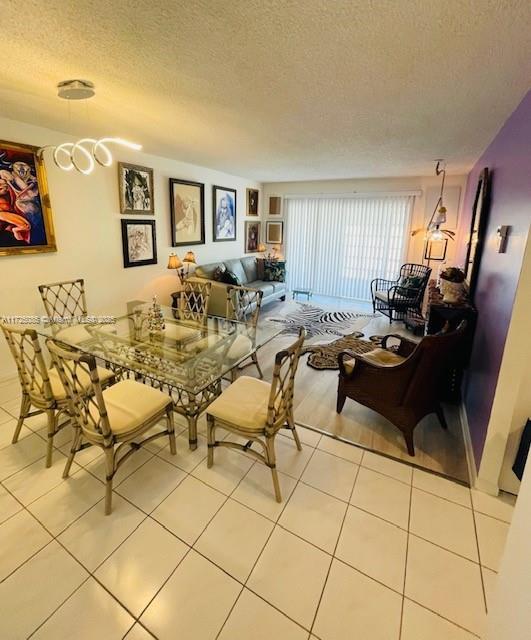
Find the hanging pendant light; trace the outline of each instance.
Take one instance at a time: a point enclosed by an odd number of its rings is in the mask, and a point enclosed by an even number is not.
[[[57,145],[46,145],[37,151],[38,157],[42,162],[45,150],[50,150],[55,164],[64,171],[70,171],[75,170],[84,175],[90,175],[97,164],[104,167],[110,167],[113,162],[113,157],[108,145],[117,145],[137,151],[142,149],[141,145],[116,137],[105,137],[98,139],[86,137],[80,139],[76,142],[67,142]],[[68,100],[85,100],[95,96],[95,85],[89,81],[76,79],[61,82],[57,85],[58,91],[58,97]]]
[[[437,162],[435,170],[436,176],[442,175],[440,194],[429,222],[426,231],[426,239],[429,241],[437,241],[445,239],[446,236],[451,239],[455,236],[455,232],[440,228],[446,221],[446,214],[447,210],[444,204],[444,189],[446,174],[446,162],[440,158]]]

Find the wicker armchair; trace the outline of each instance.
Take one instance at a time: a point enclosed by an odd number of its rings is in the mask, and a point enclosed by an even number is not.
[[[432,270],[427,266],[411,263],[405,263],[400,269],[400,274],[397,280],[388,280],[377,278],[371,281],[371,295],[374,312],[378,311],[389,318],[390,324],[394,320],[403,320],[409,310],[420,313],[426,287]]]
[[[425,336],[418,344],[406,339],[402,336],[391,334],[385,337],[380,348],[364,354],[356,354],[346,351],[338,355],[340,373],[337,400],[337,412],[341,413],[347,397],[378,412],[390,421],[403,433],[409,455],[415,456],[413,436],[414,429],[421,419],[431,413],[435,413],[444,429],[448,427],[440,403],[440,380],[455,354],[466,327],[464,320],[454,332]],[[396,351],[386,348],[391,338],[399,339],[400,343]]]

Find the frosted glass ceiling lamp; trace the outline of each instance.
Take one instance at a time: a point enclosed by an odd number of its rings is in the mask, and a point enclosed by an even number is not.
[[[48,145],[40,148],[37,153],[38,157],[42,162],[44,152],[48,149],[52,150],[52,156],[55,164],[63,171],[70,171],[74,169],[84,175],[92,174],[97,162],[100,166],[109,167],[113,162],[113,156],[107,144],[117,145],[137,151],[141,150],[143,146],[118,137],[105,137],[98,139],[86,137],[81,139],[74,143],[66,142],[56,146]],[[83,100],[88,99],[95,95],[95,88],[93,82],[77,79],[61,82],[57,85],[59,97],[68,100]]]

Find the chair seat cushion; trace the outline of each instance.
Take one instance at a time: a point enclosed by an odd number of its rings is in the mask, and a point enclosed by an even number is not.
[[[73,325],[60,330],[53,336],[57,339],[64,339],[68,343],[75,344],[79,344],[86,340],[90,339],[92,337],[83,325]]]
[[[171,396],[156,389],[133,380],[124,380],[102,391],[112,432],[117,435],[122,435],[134,431],[141,425],[160,412],[172,402]],[[98,410],[91,405],[91,411]]]
[[[66,392],[56,369],[50,369],[48,373],[52,392],[56,400],[66,400]],[[103,386],[106,383],[115,375],[113,371],[97,366],[97,370],[100,381]],[[83,369],[79,368],[77,372],[78,379],[85,389],[88,391],[91,385],[90,376]]]
[[[413,290],[409,296],[399,294],[396,290],[393,297],[391,294],[391,302],[394,298],[395,301],[406,301],[415,300],[418,292]],[[386,303],[388,302],[388,291],[376,291],[374,295],[379,300]]]
[[[252,342],[249,337],[239,334],[235,339],[228,351],[227,355],[227,359],[235,361],[250,355],[252,351]]]
[[[271,387],[267,382],[246,376],[241,376],[224,391],[207,409],[207,413],[220,420],[242,428],[247,431],[261,431],[266,427],[268,403]]]
[[[373,350],[363,354],[363,358],[381,366],[395,366],[405,360],[405,358],[389,350],[381,348],[376,348]],[[344,361],[345,371],[350,375],[354,369],[356,362],[355,358]]]

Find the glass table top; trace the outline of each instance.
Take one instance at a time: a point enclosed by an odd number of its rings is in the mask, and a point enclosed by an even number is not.
[[[190,319],[176,317],[179,312],[173,308],[161,306],[159,314],[153,314],[150,302],[135,307],[131,312],[116,317],[86,316],[42,325],[36,330],[42,335],[56,340],[144,377],[197,394],[222,377],[282,331],[282,327],[267,321],[254,328],[243,322],[231,321],[217,317],[208,317],[205,323]]]

